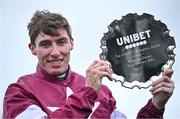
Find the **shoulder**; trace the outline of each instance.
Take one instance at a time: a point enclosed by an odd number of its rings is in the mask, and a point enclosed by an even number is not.
[[[31,83],[32,82],[34,81],[32,79],[36,78],[35,74],[27,74],[29,75],[25,75],[20,77],[19,78],[16,83],[20,85],[27,84]]]
[[[30,75],[24,75],[26,76],[21,76],[17,81],[17,82],[9,84],[6,90],[5,95],[6,99],[10,100],[12,97],[17,96],[22,97],[24,96],[21,96],[25,94],[27,89],[29,89],[28,83],[26,83],[26,79],[28,79],[28,77],[32,76]]]
[[[30,75],[25,75],[18,78],[17,82],[9,84],[8,88],[6,89],[9,90],[13,90],[11,89],[15,90],[16,89],[17,90],[24,89],[28,88],[28,84],[29,86],[31,82],[32,84],[32,80],[30,79],[33,79],[34,75],[35,74],[28,74]]]

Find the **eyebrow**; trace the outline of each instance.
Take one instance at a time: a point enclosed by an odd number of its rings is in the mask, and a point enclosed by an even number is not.
[[[45,42],[49,42],[51,40],[45,39],[47,40],[43,40],[39,42],[39,44]]]
[[[64,37],[62,37],[60,38],[55,40],[68,40],[68,38]]]
[[[40,46],[44,44],[42,43],[49,43],[51,41],[47,40],[42,40],[44,41],[41,41],[36,45]]]

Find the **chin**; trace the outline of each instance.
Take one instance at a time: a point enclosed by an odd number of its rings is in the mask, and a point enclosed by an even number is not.
[[[49,74],[57,76],[63,73],[65,73],[59,70],[52,70],[54,71],[50,71]]]

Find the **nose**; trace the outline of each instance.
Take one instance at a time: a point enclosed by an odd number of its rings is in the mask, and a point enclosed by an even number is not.
[[[60,55],[60,48],[55,44],[53,44],[51,52],[51,56],[54,57],[59,57]]]

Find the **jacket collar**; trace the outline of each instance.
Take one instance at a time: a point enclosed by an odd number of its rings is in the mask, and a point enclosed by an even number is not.
[[[71,70],[70,66],[68,66],[68,70],[64,80],[59,79],[59,77],[57,76],[51,75],[49,74],[38,64],[36,68],[36,71],[35,75],[39,78],[43,80],[47,80],[49,82],[56,83],[60,83],[66,86],[67,86],[67,85],[70,81],[71,77],[70,79],[71,74]]]

